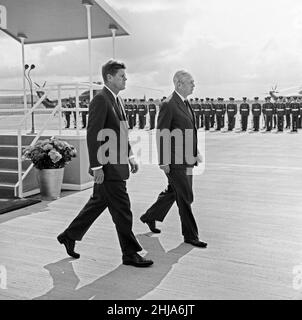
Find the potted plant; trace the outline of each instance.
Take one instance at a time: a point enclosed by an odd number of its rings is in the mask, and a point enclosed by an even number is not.
[[[34,166],[38,171],[38,181],[42,198],[49,200],[56,199],[60,197],[62,182],[63,182],[64,170],[65,166],[78,154],[74,147],[65,141],[60,140],[54,137],[52,138],[43,140],[39,140],[32,146],[27,147],[24,151],[23,158],[31,160]]]

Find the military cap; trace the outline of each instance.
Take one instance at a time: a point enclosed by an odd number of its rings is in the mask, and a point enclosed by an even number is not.
[[[205,100],[201,98],[200,101],[203,102]]]
[[[247,100],[247,97],[243,97],[243,100]]]
[[[149,101],[153,101],[153,98],[150,98]]]
[[[260,98],[258,97],[254,97],[255,100],[258,100]]]
[[[209,101],[211,99],[207,97],[206,96],[206,100]]]
[[[234,101],[234,98],[232,97],[229,98],[230,101]]]
[[[196,97],[195,100],[196,101],[198,101],[200,99]]]

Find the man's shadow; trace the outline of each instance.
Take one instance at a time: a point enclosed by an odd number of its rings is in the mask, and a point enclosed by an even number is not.
[[[44,295],[34,298],[34,300],[93,300],[133,300],[141,298],[156,288],[165,278],[175,264],[184,256],[194,248],[190,245],[183,243],[177,247],[167,252],[164,250],[157,237],[152,237],[147,233],[138,235],[137,239],[148,253],[145,257],[154,260],[154,265],[148,268],[138,268],[121,265],[111,272],[101,277],[89,284],[77,289],[77,287],[80,281],[78,277],[75,273],[72,264],[72,259],[66,258],[55,263],[49,264],[44,267],[50,274],[53,279],[53,288]]]

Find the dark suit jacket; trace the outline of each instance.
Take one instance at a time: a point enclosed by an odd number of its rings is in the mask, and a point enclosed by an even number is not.
[[[89,107],[89,114],[87,130],[87,143],[89,156],[90,168],[98,167],[103,164],[104,175],[104,179],[116,181],[125,180],[129,178],[129,170],[128,157],[131,150],[128,138],[128,127],[122,122],[118,114],[119,110],[113,95],[105,86],[92,100]],[[89,173],[93,175],[92,169],[89,169]],[[122,103],[121,98],[119,101]]]
[[[197,131],[194,113],[190,106],[190,112],[187,107],[177,93],[173,91],[173,94],[165,100],[161,104],[158,116],[157,125],[157,146],[159,158],[159,164],[169,164],[171,168],[178,169],[196,166],[196,158],[198,150],[197,147]],[[168,140],[165,132],[172,132]],[[173,138],[174,136],[178,138]]]

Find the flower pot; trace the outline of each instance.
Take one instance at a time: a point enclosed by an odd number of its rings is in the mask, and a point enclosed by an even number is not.
[[[38,170],[38,179],[40,190],[40,192],[42,199],[47,200],[54,200],[59,198],[60,196],[64,173],[64,168],[60,168],[58,169],[46,169]]]

